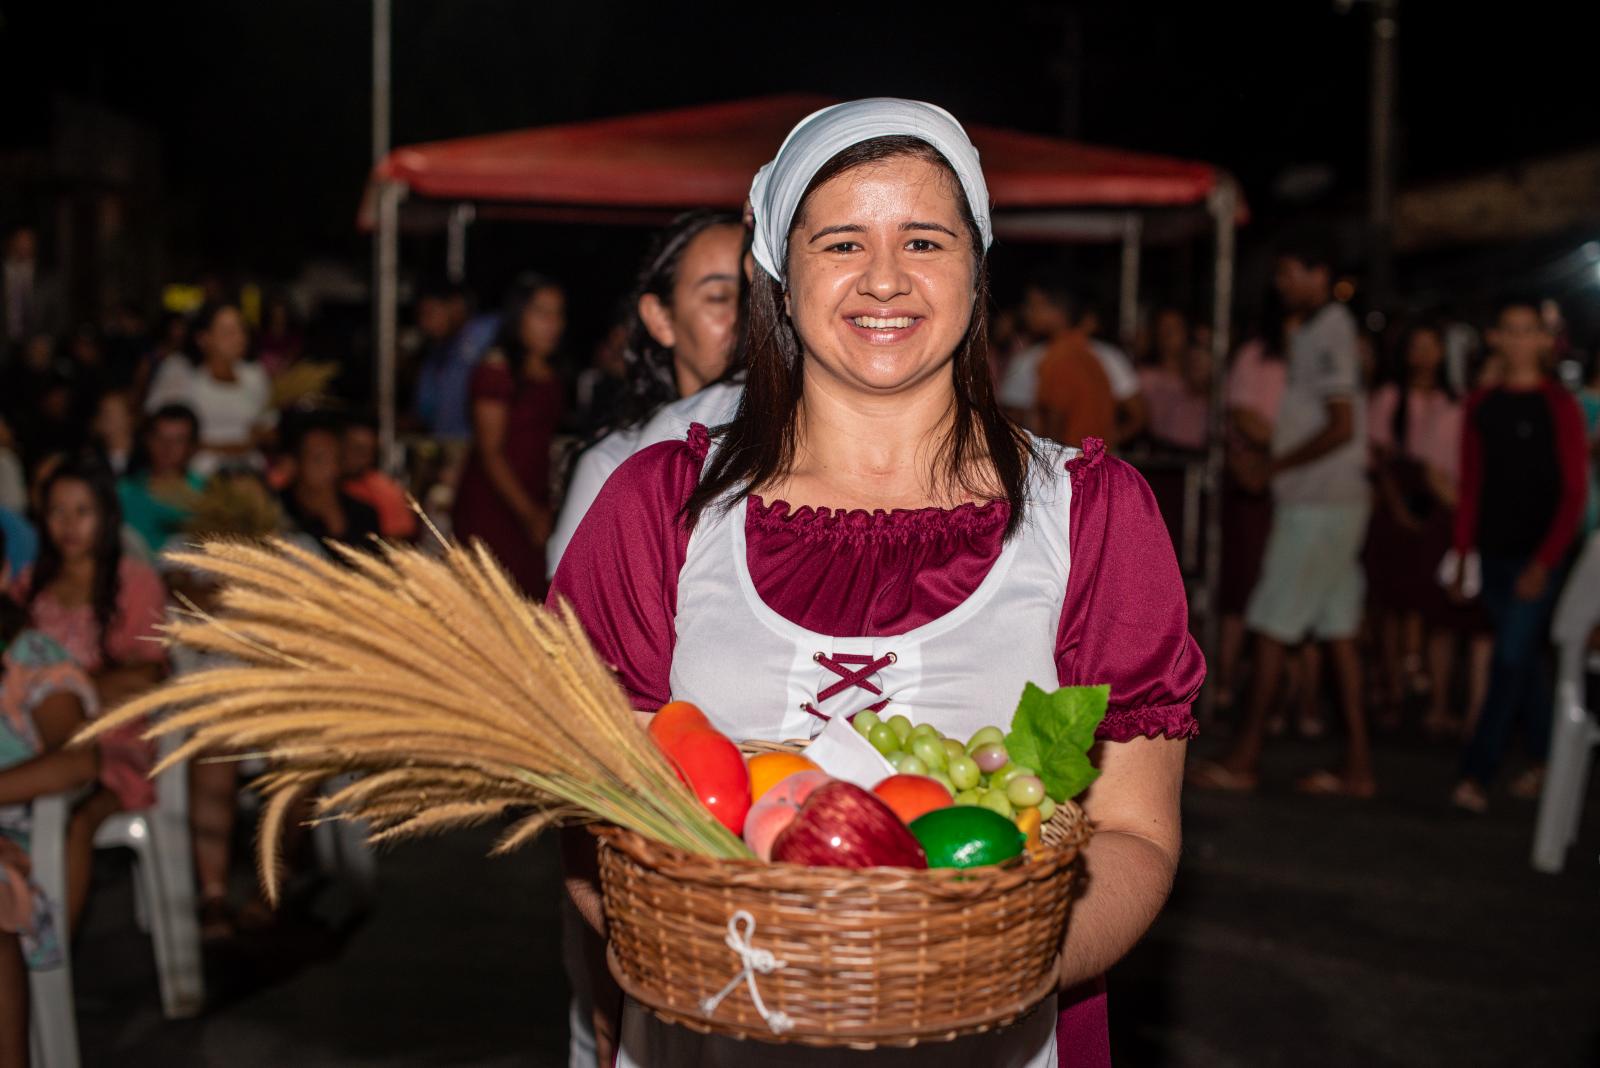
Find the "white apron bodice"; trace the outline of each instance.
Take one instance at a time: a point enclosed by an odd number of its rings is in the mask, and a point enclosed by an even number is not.
[[[960,740],[986,725],[1006,726],[1025,683],[1056,689],[1055,644],[1069,568],[1068,526],[1071,486],[1064,464],[1067,451],[1041,441],[1046,462],[1033,477],[1023,527],[1009,539],[977,589],[952,611],[906,633],[871,637],[819,634],[789,621],[764,603],[752,581],[747,552],[745,499],[728,509],[707,509],[692,534],[678,585],[676,640],[670,678],[672,697],[698,704],[721,731],[736,739],[782,740],[814,737],[830,718],[882,706],[881,715],[904,714],[915,723],[928,722]]]

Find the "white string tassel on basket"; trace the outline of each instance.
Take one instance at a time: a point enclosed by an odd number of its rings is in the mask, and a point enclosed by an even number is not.
[[[783,1011],[768,1011],[760,995],[756,981],[756,974],[768,974],[786,966],[786,961],[776,959],[770,951],[755,948],[750,941],[756,926],[753,915],[742,909],[733,913],[729,920],[725,944],[738,955],[743,965],[741,969],[719,993],[700,1002],[700,1007],[709,1017],[718,1006],[742,981],[746,982],[755,1009],[774,1034],[781,1034],[793,1028],[793,1020]]]

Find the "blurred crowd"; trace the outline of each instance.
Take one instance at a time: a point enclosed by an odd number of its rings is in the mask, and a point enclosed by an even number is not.
[[[342,353],[311,354],[290,301],[240,301],[216,285],[195,308],[123,311],[90,328],[68,322],[30,226],[5,234],[0,347],[0,955],[37,961],[62,951],[28,901],[26,801],[48,793],[82,790],[71,833],[73,919],[88,899],[93,829],[111,812],[150,804],[148,748],[134,735],[111,739],[90,754],[61,745],[81,721],[195,663],[171,662],[154,638],[177,604],[215,605],[217,590],[164,552],[206,535],[292,537],[311,552],[370,551],[375,540],[420,541],[425,524],[487,544],[529,596],[542,597],[565,540],[612,470],[637,448],[731,416],[740,395],[735,343],[747,258],[739,216],[695,211],[657,235],[614,322],[577,361],[567,336],[566,293],[558,279],[524,274],[497,307],[455,284],[424,285],[411,304],[401,369],[400,455],[381,456],[375,416],[334,389]],[[1245,332],[1219,373],[1211,331],[1179,305],[1149,308],[1130,337],[1114,337],[1083,279],[1061,270],[1038,270],[991,319],[995,391],[1019,424],[1072,445],[1098,437],[1144,468],[1179,541],[1198,517],[1180,501],[1220,427],[1224,450],[1221,584],[1202,602],[1222,619],[1211,671],[1217,723],[1230,725],[1233,748],[1191,775],[1198,787],[1252,791],[1266,739],[1289,730],[1316,737],[1336,708],[1349,745],[1346,765],[1307,776],[1302,789],[1367,798],[1377,792],[1372,737],[1408,724],[1463,751],[1454,804],[1481,813],[1521,726],[1524,762],[1509,791],[1524,798],[1537,792],[1549,729],[1549,677],[1541,663],[1551,613],[1573,558],[1600,512],[1592,476],[1600,426],[1600,362],[1568,336],[1557,306],[1538,298],[1511,300],[1478,323],[1417,316],[1370,333],[1340,298],[1332,258],[1308,240],[1279,251],[1270,312]],[[230,900],[228,875],[237,779],[232,763],[193,769],[191,809],[204,931],[215,938],[267,919],[259,903]],[[0,1006],[21,973],[0,963]]]

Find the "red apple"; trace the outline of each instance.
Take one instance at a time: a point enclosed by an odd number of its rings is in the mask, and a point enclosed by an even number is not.
[[[836,781],[823,784],[810,795],[797,817],[784,828],[772,844],[771,856],[774,861],[812,866],[855,868],[886,867],[926,868],[926,858],[921,846],[891,809],[871,793],[849,782]]]

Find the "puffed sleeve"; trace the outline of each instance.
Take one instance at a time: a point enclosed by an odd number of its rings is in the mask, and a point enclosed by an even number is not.
[[[1110,705],[1097,737],[1109,741],[1127,741],[1137,737],[1189,738],[1199,730],[1191,709],[1206,672],[1203,657],[1188,630],[1186,593],[1169,535],[1153,495],[1140,474],[1125,462],[1106,456],[1102,442],[1089,438],[1083,454],[1069,462],[1072,490],[1069,532],[1070,570],[1056,650],[1059,681],[1064,685],[1110,684]]]
[[[686,557],[689,533],[678,514],[697,482],[706,451],[706,428],[692,428],[689,442],[665,442],[642,450],[622,464],[606,482],[569,541],[552,581],[549,601],[566,603],[574,610],[602,658],[612,665],[637,709],[653,710],[670,700],[670,671],[674,646],[678,577]]]

